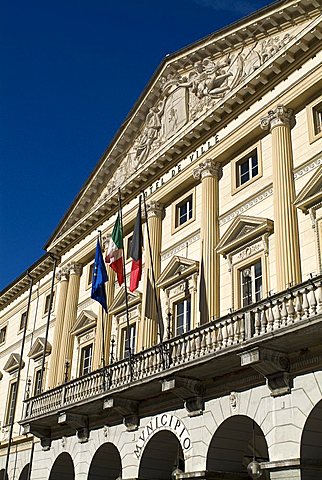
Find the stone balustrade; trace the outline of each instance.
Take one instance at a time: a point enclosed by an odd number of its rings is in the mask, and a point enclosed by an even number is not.
[[[309,321],[322,319],[322,276],[318,276],[285,291],[267,298],[200,327],[181,336],[170,339],[162,344],[133,355],[131,365],[128,359],[121,360],[103,369],[97,370],[85,376],[73,380],[63,385],[26,400],[25,416],[23,421],[47,415],[61,410],[72,405],[93,400],[114,391],[122,386],[129,386],[146,378],[152,378],[165,371],[170,374],[183,368],[187,368],[202,358],[212,358],[218,354],[223,354],[232,350],[237,346],[246,346],[278,332],[286,334],[292,330],[292,326],[305,325]]]

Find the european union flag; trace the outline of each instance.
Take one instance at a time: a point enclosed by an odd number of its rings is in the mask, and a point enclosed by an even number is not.
[[[91,298],[99,302],[107,313],[107,301],[106,297],[105,284],[108,279],[108,277],[100,246],[99,239],[97,239],[96,251],[92,281]]]

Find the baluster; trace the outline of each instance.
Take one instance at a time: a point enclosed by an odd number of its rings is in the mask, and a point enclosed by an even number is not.
[[[182,358],[183,362],[186,358],[186,360],[190,360],[191,352],[191,337],[190,335],[183,340],[182,349],[183,351]]]
[[[223,343],[223,336],[222,327],[220,323],[218,324],[217,333],[217,349],[220,350],[222,349]]]
[[[267,331],[269,332],[273,331],[274,327],[274,319],[272,307],[272,303],[270,302],[268,306],[267,313],[267,323],[268,321],[267,327]]]
[[[281,315],[279,305],[276,303],[273,307],[272,309],[274,318],[274,330],[276,330],[280,328],[281,322]]]
[[[296,310],[296,320],[298,321],[302,319],[303,312],[302,305],[302,296],[300,291],[299,289],[296,293],[295,312]]]
[[[209,327],[207,331],[206,340],[207,352],[209,353],[211,351],[213,343],[212,342],[212,333],[213,327]]]
[[[262,306],[261,311],[260,320],[261,318],[261,334],[265,334],[266,333],[267,325],[268,322],[267,321],[265,306]]]
[[[189,358],[189,361],[192,357],[192,359],[195,358],[196,354],[196,338],[194,334],[191,335],[191,340],[190,344],[191,344],[190,350],[191,354],[191,358]]]
[[[310,305],[310,316],[314,316],[316,315],[317,307],[317,302],[314,289],[314,287],[313,285],[310,289],[309,297]]]
[[[288,324],[294,323],[295,315],[295,311],[294,307],[293,296],[291,295],[289,300],[287,309],[288,311]]]
[[[255,336],[261,335],[260,334],[261,325],[260,316],[260,311],[258,307],[255,312],[255,317],[254,326]]]
[[[309,316],[309,307],[308,294],[307,296],[308,292],[307,289],[304,289],[303,293],[303,297],[302,306],[304,312],[304,316],[308,318]]]
[[[288,314],[286,304],[286,300],[285,296],[282,301],[281,308],[281,324],[282,326],[286,326],[287,324],[287,318]]]
[[[208,327],[207,330],[203,330],[201,333],[202,337],[201,338],[201,354],[204,355],[205,355],[207,348],[207,341],[208,333],[210,329],[210,327]]]
[[[316,292],[317,304],[317,314],[318,314],[322,313],[322,282],[319,282],[317,288]]]
[[[195,341],[195,346],[194,359],[195,357],[199,358],[200,357],[201,345],[201,341],[200,332],[197,332],[195,336],[194,335]]]
[[[233,319],[234,318],[230,317],[228,323],[227,334],[228,332],[228,339],[227,343],[228,345],[232,345],[234,342],[234,332],[233,323]]]
[[[185,347],[185,343],[183,343],[179,338],[178,343],[178,363],[180,363],[185,360],[184,359],[183,348]],[[184,340],[185,342],[185,339]]]
[[[239,343],[240,335],[240,325],[239,321],[238,316],[234,316],[232,319],[233,337],[233,344],[235,344]]]
[[[245,332],[246,334],[245,327],[245,318],[243,314],[242,314],[237,318],[239,318],[239,322],[240,328],[239,326],[240,331],[240,335],[239,338],[241,342],[245,340]]]

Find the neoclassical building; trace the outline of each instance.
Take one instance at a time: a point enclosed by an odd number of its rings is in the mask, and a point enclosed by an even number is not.
[[[322,1],[318,0],[286,0],[275,3],[165,58],[48,242],[45,255],[0,293],[0,480],[133,480],[243,479],[249,478],[307,480],[322,477]],[[96,241],[100,231],[104,256],[118,214],[120,194],[122,202],[124,257],[127,285],[129,280],[134,225],[142,192],[145,200],[143,211],[143,276],[138,288],[132,292],[119,285],[110,266],[106,286],[107,314],[91,296]]]

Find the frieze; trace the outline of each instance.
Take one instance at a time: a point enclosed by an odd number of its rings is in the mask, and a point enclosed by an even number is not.
[[[161,256],[161,261],[164,261],[171,257],[175,255],[182,250],[186,248],[193,243],[194,243],[200,240],[200,232],[196,233],[192,237],[188,238],[179,244],[178,244],[171,249],[164,252]]]
[[[294,173],[294,179],[296,180],[301,177],[305,175],[318,167],[322,164],[322,158],[319,158],[314,161],[303,167],[302,167]]]
[[[259,251],[263,248],[261,244],[261,242],[259,242],[253,245],[249,246],[248,246],[240,252],[235,256],[236,261],[240,261],[251,256]]]
[[[261,202],[270,197],[273,193],[273,188],[270,186],[269,188],[258,195],[254,197],[249,201],[242,205],[238,208],[221,217],[219,221],[220,226],[224,225],[251,208]]]

